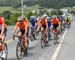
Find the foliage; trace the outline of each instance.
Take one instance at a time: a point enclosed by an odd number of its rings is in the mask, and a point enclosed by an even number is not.
[[[27,18],[30,19],[30,16],[35,15],[35,13],[30,12],[27,14]]]
[[[7,19],[10,19],[11,13],[10,11],[3,11],[2,15]]]
[[[59,13],[55,10],[52,10],[51,13],[51,17],[53,15],[57,15]]]
[[[8,19],[6,19],[6,24],[8,25],[12,25],[16,24],[18,16],[22,15],[19,13],[14,13],[10,16],[10,20]]]
[[[18,16],[22,15],[19,13],[13,13],[11,16],[10,21],[11,19],[11,24],[14,25],[17,21]]]

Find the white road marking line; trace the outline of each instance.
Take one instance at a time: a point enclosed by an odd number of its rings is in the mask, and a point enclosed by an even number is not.
[[[56,60],[57,57],[61,48],[63,42],[66,34],[67,32],[67,28],[64,33],[58,46],[51,58],[50,60]]]

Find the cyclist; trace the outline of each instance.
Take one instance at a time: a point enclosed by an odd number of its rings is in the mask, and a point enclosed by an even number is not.
[[[49,30],[51,26],[51,20],[50,22],[51,18],[52,17],[49,17],[47,18],[48,22],[48,26]]]
[[[49,17],[47,18],[48,22],[48,37],[51,38],[51,17]]]
[[[18,21],[15,26],[13,36],[13,40],[14,38],[14,36],[17,30],[18,30],[17,34],[19,38],[20,37],[24,36],[25,38],[24,37],[25,41],[24,39],[25,43],[25,46],[27,49],[28,45],[28,41],[29,43],[27,35],[28,29],[28,24],[27,20],[24,20],[26,19],[22,16],[20,16],[19,18],[18,16]]]
[[[36,24],[37,20],[35,16],[31,16],[30,19],[31,25],[34,30],[36,28]]]
[[[31,16],[30,18],[31,26],[31,34],[36,31],[37,26],[36,25],[37,20],[35,16]],[[34,36],[34,41],[36,38],[35,37],[35,33],[33,34]]]
[[[60,23],[61,23],[59,19],[58,19],[56,15],[53,15],[51,20],[51,24],[53,27],[52,28],[52,32],[55,32],[56,28],[58,33],[60,32]]]
[[[68,16],[66,18],[65,17],[66,23],[70,24],[71,22],[71,20],[69,16]]]
[[[63,28],[64,30],[65,28],[65,19],[63,15],[59,15],[61,16],[58,16],[59,21],[60,19],[61,25],[61,33]]]
[[[4,17],[0,16],[0,37],[2,40],[2,46],[3,54],[2,56],[4,59],[5,55],[5,50],[4,52],[5,48],[5,40],[7,29],[7,28]]]
[[[41,19],[41,30],[45,32],[46,36],[46,38],[47,38],[48,38],[48,26],[47,20],[47,16],[48,15],[44,14]],[[48,43],[48,39],[45,40],[47,41],[46,42]]]

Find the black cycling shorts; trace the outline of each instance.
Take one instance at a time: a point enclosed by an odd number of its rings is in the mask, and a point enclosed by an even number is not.
[[[25,32],[25,30],[21,30],[20,28],[20,30],[22,34],[23,36]]]
[[[6,37],[7,29],[7,28],[5,28],[3,33]],[[2,31],[0,28],[0,33],[1,35],[1,31]]]
[[[46,25],[42,25],[42,26],[44,29],[45,31],[46,29]]]
[[[53,24],[53,29],[57,29],[59,25],[60,24]]]

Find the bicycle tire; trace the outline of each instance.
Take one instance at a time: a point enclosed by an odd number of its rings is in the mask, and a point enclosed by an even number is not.
[[[54,44],[55,46],[58,41],[58,36],[56,31],[54,34]]]
[[[41,48],[44,48],[45,46],[45,42],[43,34],[42,33],[41,40]]]
[[[21,59],[19,55],[17,54],[19,54],[18,51],[19,46],[20,48],[21,49],[20,40],[17,44],[16,49],[16,55],[18,60],[20,60]],[[21,54],[22,52],[21,51],[20,49]]]
[[[45,46],[45,44],[43,40],[41,40],[41,48],[44,48]]]

